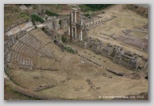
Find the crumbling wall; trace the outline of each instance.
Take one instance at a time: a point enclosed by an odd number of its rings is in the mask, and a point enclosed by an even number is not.
[[[127,4],[127,8],[135,12],[140,15],[148,18],[148,6],[144,6],[140,5],[129,4],[128,6]],[[147,5],[146,3],[145,5]]]
[[[69,25],[68,20],[66,17],[65,19],[61,19],[59,22],[61,30],[62,29],[67,30]]]
[[[54,40],[56,35],[54,34],[56,33],[52,32],[53,31],[48,28],[50,27],[45,27],[41,29],[49,36],[52,36],[50,37]]]
[[[148,66],[148,59],[145,59],[145,58],[141,56],[136,54],[129,51],[127,51],[122,48],[118,46],[114,45],[107,43],[109,44],[104,43],[98,39],[91,38],[87,38],[85,42],[81,43],[80,44],[79,46],[86,48],[96,53],[97,54],[104,56],[111,59],[114,63],[118,64],[132,70],[137,71],[146,71]]]
[[[29,22],[29,20],[19,20],[19,21],[11,25],[9,25],[11,26],[5,29],[5,33],[9,31],[11,29],[21,24]]]

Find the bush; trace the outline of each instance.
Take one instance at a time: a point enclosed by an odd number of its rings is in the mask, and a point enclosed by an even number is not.
[[[27,17],[29,15],[27,13],[23,12],[19,14],[21,15],[19,16],[23,17]]]
[[[105,14],[104,10],[102,13],[103,14]]]
[[[94,15],[87,13],[83,15],[87,17],[90,18]]]
[[[64,44],[67,40],[67,38],[63,36],[62,37],[62,41]]]
[[[25,5],[27,7],[31,6],[33,4],[16,4],[20,6],[23,5]]]
[[[84,12],[91,11],[95,11],[103,9],[111,5],[112,4],[82,4],[84,5],[80,5],[81,10]]]
[[[89,17],[91,15],[87,13],[88,14],[83,14],[87,17]]]
[[[25,19],[29,19],[29,17],[28,13],[24,12],[21,12],[19,17],[21,17]]]
[[[29,7],[33,4],[24,4],[25,6]]]
[[[44,20],[35,14],[33,14],[32,16],[31,14],[32,21],[38,21],[42,23],[44,23]]]
[[[86,6],[90,7],[93,11],[103,9],[111,5],[112,4],[86,4]]]
[[[90,11],[91,9],[91,8],[83,4],[84,5],[80,5],[81,10],[84,12]]]
[[[61,19],[59,22],[59,25],[61,25]]]
[[[33,25],[36,25],[34,20],[32,18],[31,20]]]
[[[49,16],[58,16],[58,14],[51,12],[47,10],[46,9],[45,14],[47,14]]]

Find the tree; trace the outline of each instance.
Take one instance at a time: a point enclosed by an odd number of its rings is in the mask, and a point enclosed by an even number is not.
[[[32,16],[31,14],[32,21],[38,21],[42,23],[44,23],[44,20],[35,14],[33,14]]]
[[[112,4],[82,4],[84,5],[80,5],[82,11],[86,12],[89,11],[95,11],[103,9],[111,5]]]

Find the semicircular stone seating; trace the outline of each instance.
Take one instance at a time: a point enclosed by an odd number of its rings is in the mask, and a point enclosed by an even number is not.
[[[7,60],[6,58],[7,63],[9,63],[9,66],[12,68],[21,68],[33,70],[34,66],[34,60],[35,58],[39,58],[41,56],[45,56],[49,58],[52,58],[53,54],[52,56],[52,50],[50,48],[46,47],[36,38],[32,35],[27,33],[15,42],[10,50],[10,51],[7,56]]]

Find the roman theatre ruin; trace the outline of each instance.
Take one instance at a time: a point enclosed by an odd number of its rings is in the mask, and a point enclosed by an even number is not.
[[[88,99],[107,99],[103,96],[120,96],[125,97],[129,95],[137,95],[148,91],[148,19],[139,15],[131,10],[127,9],[122,10],[122,9],[113,5],[113,9],[104,10],[105,14],[100,12],[97,16],[85,17],[80,8],[79,7],[73,8],[71,12],[66,16],[53,16],[45,20],[44,24],[38,23],[36,24],[37,28],[32,24],[31,20],[26,20],[16,23],[5,30],[5,35],[6,39],[4,42],[4,60],[5,80],[8,85],[15,91],[25,95],[40,99]],[[143,35],[143,38],[139,38],[137,34]],[[41,10],[39,14],[43,14]],[[128,22],[123,24],[122,22]]]

